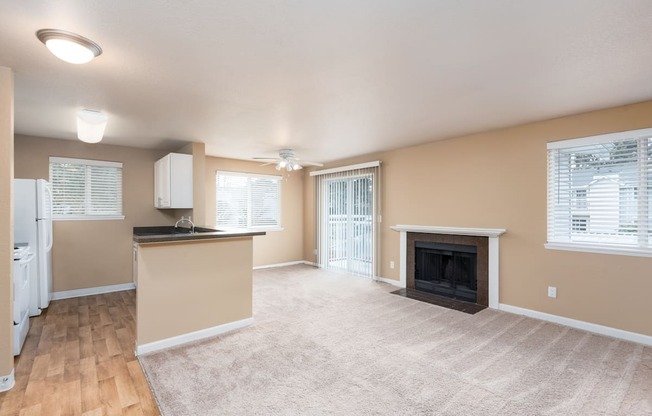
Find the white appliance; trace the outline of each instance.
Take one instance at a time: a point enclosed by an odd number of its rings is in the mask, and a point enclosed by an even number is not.
[[[13,352],[14,356],[19,355],[21,351],[29,329],[30,272],[30,265],[35,257],[26,243],[20,243],[15,245],[14,250],[14,259],[13,280],[14,298],[13,307],[14,339]]]
[[[52,195],[51,186],[47,181],[40,179],[36,180],[30,179],[14,179],[14,241],[27,243],[35,255],[35,264],[30,269],[30,291],[29,316],[41,315],[42,309],[47,308],[52,297],[52,247],[53,243],[52,224]]]

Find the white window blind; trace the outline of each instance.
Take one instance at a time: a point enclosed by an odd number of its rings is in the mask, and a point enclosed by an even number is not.
[[[652,255],[652,216],[650,210],[652,198],[652,128],[606,135],[548,143],[548,248],[577,249],[586,251],[613,252],[621,251],[626,254]]]
[[[52,185],[53,213],[53,219],[123,219],[122,208],[122,163],[81,159],[50,157],[50,181]]]
[[[237,228],[277,229],[281,227],[280,212],[281,177],[277,176],[217,171],[216,176],[216,223],[218,227]]]

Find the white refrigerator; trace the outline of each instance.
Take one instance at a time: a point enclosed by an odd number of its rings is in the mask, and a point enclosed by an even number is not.
[[[19,243],[27,243],[35,254],[35,262],[30,269],[30,287],[29,316],[41,315],[42,309],[47,308],[52,297],[52,248],[53,244],[52,221],[52,196],[51,185],[43,179],[14,179],[14,242]]]

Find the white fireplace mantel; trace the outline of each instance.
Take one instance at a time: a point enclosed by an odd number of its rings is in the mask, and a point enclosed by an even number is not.
[[[408,225],[398,225],[390,227],[393,230],[401,232],[427,233],[438,234],[458,235],[473,236],[485,236],[491,238],[496,238],[505,233],[507,229],[483,228],[471,228],[449,227],[428,226]]]
[[[488,237],[488,299],[489,307],[499,309],[499,236],[505,233],[507,229],[483,228],[468,228],[450,227],[407,225],[397,225],[390,227],[391,229],[400,232],[400,285],[406,288],[407,278],[407,233],[423,233]]]

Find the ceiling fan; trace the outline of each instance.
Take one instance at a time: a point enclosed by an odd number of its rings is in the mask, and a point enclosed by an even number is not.
[[[303,166],[323,166],[323,164],[315,162],[304,161],[300,161],[296,156],[294,150],[290,149],[280,149],[278,158],[265,158],[257,157],[253,158],[253,159],[265,162],[268,162],[263,165],[276,164],[275,169],[281,171],[279,170],[285,169],[289,172],[294,170],[298,170],[303,168]]]

